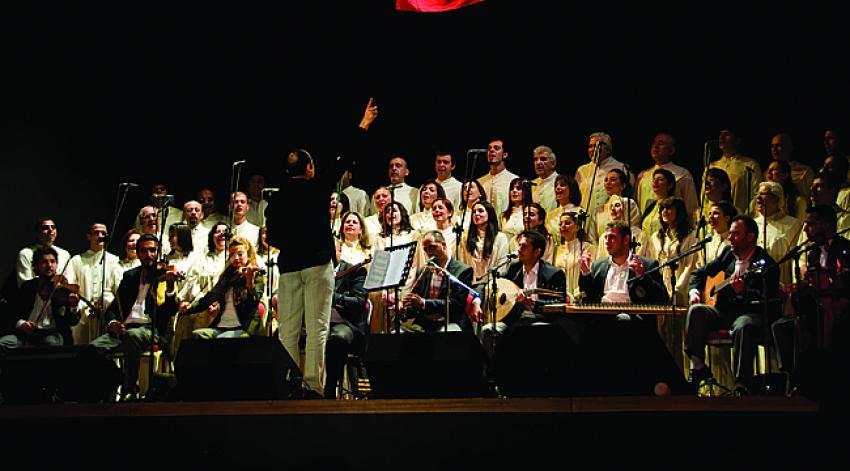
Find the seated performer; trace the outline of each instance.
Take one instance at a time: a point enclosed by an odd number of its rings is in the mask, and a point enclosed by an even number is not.
[[[582,255],[579,285],[588,309],[613,302],[622,312],[610,315],[597,314],[593,315],[578,314],[573,316],[575,332],[570,338],[580,346],[579,354],[582,362],[577,367],[585,371],[578,376],[591,378],[598,384],[615,381],[614,387],[630,394],[648,394],[665,395],[685,392],[684,378],[658,334],[653,315],[629,312],[631,310],[639,310],[641,305],[659,306],[669,302],[668,294],[659,272],[655,270],[658,265],[656,261],[630,252],[631,239],[627,222],[615,220],[608,222],[601,240],[609,256],[592,261],[588,253]],[[601,386],[589,384],[591,391]]]
[[[363,352],[365,348],[368,325],[366,305],[367,301],[367,293],[363,287],[368,272],[364,266],[359,266],[340,260],[335,269],[335,282],[330,321],[330,327],[326,347],[326,368],[325,399],[337,399],[337,385],[342,379],[346,358],[349,353]]]
[[[468,290],[450,280],[443,271],[428,264],[417,271],[416,278],[411,289],[403,298],[402,306],[406,313],[406,317],[414,319],[415,330],[423,330],[429,332],[450,330],[448,331],[468,330],[471,326],[465,312],[467,302]],[[450,257],[444,236],[440,231],[434,230],[425,234],[421,241],[423,249],[431,258],[431,262],[446,271],[467,286],[471,286],[473,273],[472,267]],[[447,295],[450,291],[451,295],[447,305]]]
[[[849,335],[847,318],[850,298],[847,288],[850,283],[850,241],[846,238],[836,234],[836,214],[832,206],[818,205],[808,209],[803,232],[814,245],[804,255],[805,265],[801,267],[803,281],[799,283],[796,295],[797,303],[797,316],[780,318],[771,325],[776,345],[780,371],[791,374],[792,385],[808,395],[817,396],[827,392],[822,381],[835,372],[834,366],[842,367],[842,358],[836,353],[847,353]]]
[[[540,310],[541,306],[545,304],[561,303],[565,302],[566,288],[566,278],[564,273],[543,258],[547,243],[546,238],[538,231],[532,229],[521,232],[518,237],[517,248],[517,261],[509,265],[505,277],[521,289],[517,292],[514,310],[505,317],[504,323],[510,325],[515,321],[520,325],[524,325],[539,321],[550,322],[552,316]],[[540,288],[552,293],[548,295],[539,295],[535,293]]]
[[[235,236],[228,245],[229,263],[215,285],[207,294],[190,305],[182,302],[179,308],[180,316],[189,315],[211,309],[212,303],[217,302],[219,307],[215,310],[217,314],[208,327],[195,330],[192,337],[205,339],[220,338],[236,338],[247,334],[251,321],[258,316],[259,305],[264,293],[264,283],[263,272],[257,267],[256,254],[252,243],[243,237]]]
[[[757,262],[763,261],[769,266],[775,262],[763,248],[756,245],[758,226],[750,216],[738,215],[731,220],[728,238],[731,246],[723,249],[719,257],[693,272],[690,282],[690,307],[686,318],[685,350],[689,357],[691,365],[690,379],[693,386],[712,377],[711,371],[705,363],[705,348],[709,332],[728,328],[732,333],[735,356],[735,394],[740,395],[749,394],[750,381],[753,375],[753,363],[758,343],[762,341],[764,328],[764,316],[763,297],[768,298],[768,313],[779,314],[777,291],[779,279],[777,270],[771,269],[759,276],[751,276],[756,272]],[[717,290],[714,305],[700,304],[707,279],[716,277],[721,272],[730,283],[716,286]],[[768,292],[764,294],[763,285],[767,287]]]
[[[61,288],[61,281],[54,279],[57,273],[58,257],[57,251],[51,247],[37,247],[33,253],[33,269],[38,278],[25,281],[10,299],[10,305],[0,331],[0,349],[17,348],[27,344],[43,346],[52,346],[73,345],[71,327],[77,324],[80,318],[77,308],[80,298],[75,292]]]
[[[105,314],[107,333],[93,340],[90,345],[98,351],[105,354],[121,350],[124,354],[123,369],[122,401],[135,400],[138,395],[138,376],[142,352],[150,348],[154,340],[153,334],[154,322],[158,333],[166,332],[166,327],[177,310],[175,297],[176,291],[174,283],[178,276],[175,271],[159,267],[157,261],[159,244],[155,236],[143,234],[136,243],[137,254],[141,265],[125,272],[117,290],[115,302],[110,305]],[[159,287],[165,282],[165,293],[161,295]]]
[[[649,304],[662,304],[668,301],[667,291],[662,282],[660,274],[656,271],[652,276],[642,277],[646,271],[653,269],[658,265],[656,261],[630,253],[631,236],[628,225],[623,221],[615,220],[608,222],[601,239],[609,256],[591,262],[591,256],[585,252],[582,256],[581,271],[579,279],[579,286],[585,297],[584,303]],[[618,320],[643,320],[638,316],[633,316],[626,313],[616,315]],[[646,322],[650,329],[654,331],[654,322]],[[640,277],[631,282],[627,281],[634,276]]]

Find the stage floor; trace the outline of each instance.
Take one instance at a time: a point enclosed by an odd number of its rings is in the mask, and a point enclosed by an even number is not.
[[[606,469],[649,465],[672,467],[694,459],[693,449],[701,450],[690,467],[708,467],[723,461],[721,468],[760,465],[781,467],[829,464],[845,450],[841,447],[824,448],[833,425],[846,423],[825,416],[818,404],[800,397],[628,397],[418,399],[317,400],[15,405],[0,405],[3,447],[23,456],[37,457],[42,464],[76,464],[107,468],[149,469],[153,463],[164,469],[197,469],[201,466],[266,469],[283,465],[315,469],[523,469],[532,466]],[[44,447],[49,436],[49,451]]]

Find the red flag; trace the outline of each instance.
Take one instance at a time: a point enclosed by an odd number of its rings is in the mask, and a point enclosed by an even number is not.
[[[483,0],[396,0],[396,9],[403,11],[426,12],[443,12],[457,9],[485,1]]]

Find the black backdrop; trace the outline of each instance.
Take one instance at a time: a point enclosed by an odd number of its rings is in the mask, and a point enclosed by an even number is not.
[[[487,1],[479,5],[444,14],[395,13],[392,0],[368,2],[286,2],[280,6],[132,4],[3,7],[3,98],[0,107],[0,149],[4,180],[1,211],[8,223],[0,233],[0,275],[10,272],[16,251],[31,239],[31,221],[41,214],[53,214],[61,232],[57,243],[75,253],[85,249],[84,230],[94,219],[111,223],[118,182],[138,182],[142,187],[131,192],[117,232],[125,231],[153,181],[164,179],[181,204],[205,184],[217,190],[223,208],[233,161],[247,159],[247,169],[265,172],[269,186],[274,186],[279,157],[295,146],[306,146],[320,158],[331,153],[340,127],[356,124],[369,97],[374,95],[381,114],[372,132],[377,149],[355,172],[355,184],[369,191],[386,179],[385,167],[390,154],[406,155],[412,168],[411,184],[432,176],[433,151],[445,148],[459,157],[457,176],[462,177],[465,149],[485,147],[491,137],[504,137],[511,153],[507,166],[516,173],[532,176],[531,149],[537,144],[550,144],[559,156],[558,171],[571,173],[586,160],[586,135],[600,129],[614,136],[614,155],[638,168],[648,167],[650,141],[659,129],[671,130],[679,139],[679,161],[699,175],[704,142],[726,126],[738,128],[745,152],[766,165],[772,133],[790,131],[797,142],[797,158],[816,166],[823,156],[822,131],[845,126],[848,106],[848,45],[843,7],[802,4],[763,7],[679,2],[677,6],[617,5],[612,2],[574,3]]]

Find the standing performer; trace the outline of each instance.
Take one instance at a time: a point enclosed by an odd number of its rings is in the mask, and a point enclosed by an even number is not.
[[[285,159],[284,168],[287,177],[281,182],[280,191],[274,194],[265,212],[269,244],[283,249],[278,258],[279,277],[279,295],[282,304],[279,333],[281,341],[292,358],[298,363],[301,357],[299,342],[303,320],[306,325],[306,353],[303,370],[304,395],[308,398],[320,398],[324,396],[325,348],[328,334],[334,283],[334,265],[335,247],[330,228],[322,215],[326,214],[328,198],[345,164],[351,161],[351,155],[345,155],[336,170],[329,160],[327,172],[318,175],[314,159],[307,150],[299,149],[290,153]],[[366,132],[377,116],[379,110],[370,98],[359,127]],[[293,205],[289,202],[294,194],[301,198],[302,204]],[[301,226],[293,229],[292,222],[296,222]]]

